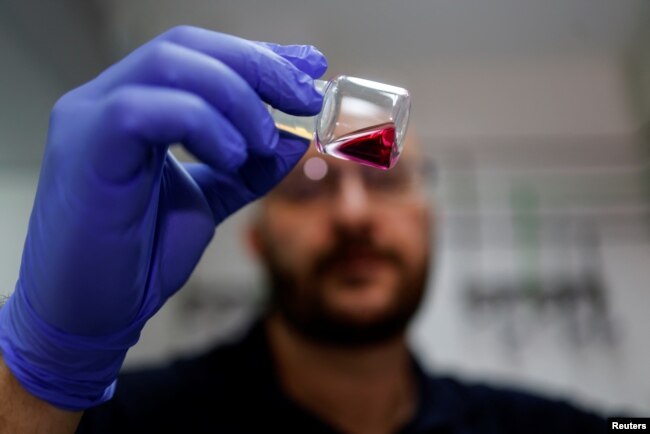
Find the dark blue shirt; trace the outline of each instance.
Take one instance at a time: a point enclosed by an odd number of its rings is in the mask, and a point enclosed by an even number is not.
[[[122,374],[113,400],[85,412],[77,434],[136,433],[216,433],[243,434],[272,432],[280,433],[330,434],[340,432],[291,400],[282,390],[277,380],[262,324],[258,323],[240,341],[219,346],[200,356],[178,361],[167,367]],[[477,385],[467,385],[452,379],[427,375],[414,361],[414,366],[419,382],[419,407],[414,419],[400,430],[400,434],[459,434],[494,433],[559,434],[606,433],[606,422],[599,417],[562,402],[537,397],[526,393]]]

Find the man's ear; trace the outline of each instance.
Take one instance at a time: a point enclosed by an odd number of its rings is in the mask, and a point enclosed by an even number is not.
[[[262,236],[261,219],[259,215],[252,218],[248,223],[245,229],[244,234],[246,248],[249,254],[253,257],[259,259],[262,255],[263,247],[262,240]]]

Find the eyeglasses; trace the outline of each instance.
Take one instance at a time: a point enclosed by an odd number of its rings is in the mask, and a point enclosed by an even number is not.
[[[366,191],[373,199],[394,201],[409,197],[422,191],[425,186],[433,184],[435,171],[433,165],[429,160],[421,159],[403,159],[392,169],[386,171],[354,164],[336,162],[329,164],[326,159],[319,157],[311,157],[297,165],[275,189],[272,194],[276,197],[294,203],[309,203],[332,199],[337,195],[342,185],[343,178],[347,176],[358,176]]]

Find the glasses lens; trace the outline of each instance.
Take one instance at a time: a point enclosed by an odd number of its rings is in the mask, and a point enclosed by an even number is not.
[[[359,175],[366,190],[370,195],[384,199],[389,198],[400,198],[417,191],[423,186],[433,182],[433,174],[432,165],[424,160],[406,160],[402,161],[389,171],[381,171],[370,167],[355,165],[328,164],[326,160],[319,157],[311,157],[297,166],[275,189],[275,194],[286,200],[294,202],[305,202],[328,199],[336,195],[338,190],[341,186],[341,177]]]

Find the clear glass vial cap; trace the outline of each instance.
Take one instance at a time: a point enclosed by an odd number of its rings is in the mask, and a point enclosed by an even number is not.
[[[315,139],[317,148],[321,153],[386,170],[392,168],[397,162],[402,151],[408,123],[410,107],[410,95],[406,89],[360,78],[345,76],[339,76],[328,82],[317,80],[315,84],[318,90],[322,91],[324,100],[321,112],[315,117],[301,117],[288,115],[278,110],[269,108],[278,129],[310,140]]]

